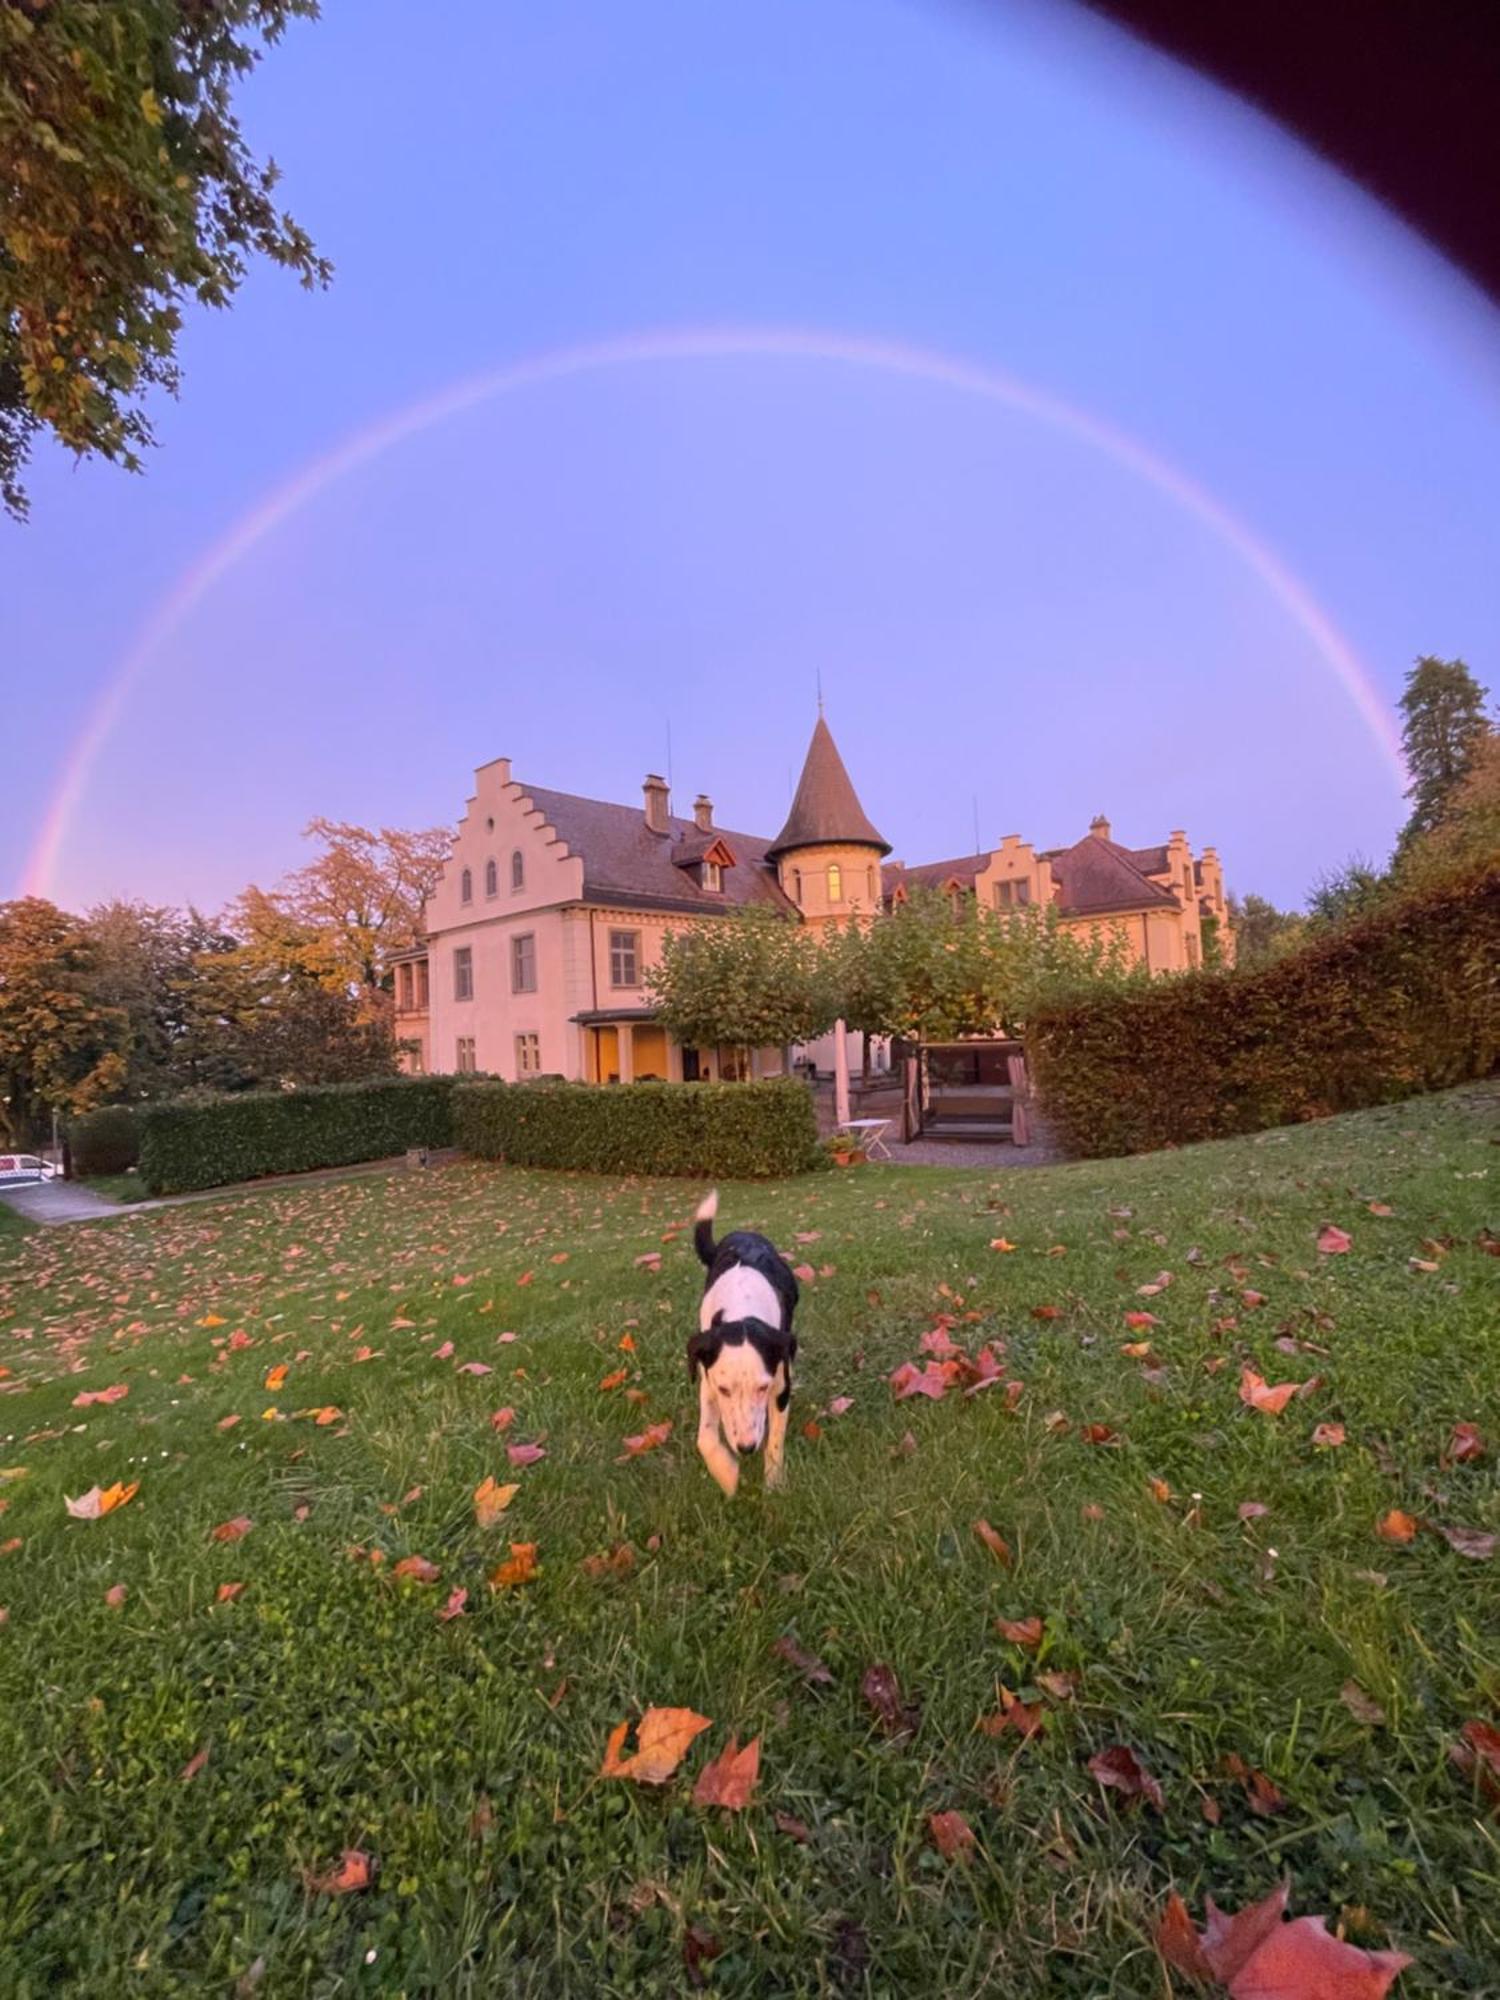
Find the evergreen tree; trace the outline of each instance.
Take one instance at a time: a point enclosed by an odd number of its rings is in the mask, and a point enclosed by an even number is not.
[[[1485,704],[1488,693],[1461,659],[1445,660],[1423,655],[1410,671],[1399,705],[1403,714],[1403,747],[1411,779],[1408,796],[1412,803],[1410,816],[1399,840],[1398,855],[1439,823],[1454,792],[1470,772],[1487,731]]]

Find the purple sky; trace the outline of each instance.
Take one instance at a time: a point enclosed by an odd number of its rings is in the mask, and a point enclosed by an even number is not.
[[[312,813],[402,825],[456,820],[475,764],[508,753],[523,780],[627,800],[671,752],[678,803],[707,789],[724,825],[774,832],[811,727],[819,672],[833,729],[871,816],[908,861],[963,853],[1009,832],[1058,845],[1102,809],[1132,844],[1180,827],[1222,849],[1231,886],[1291,902],[1354,849],[1383,857],[1403,812],[1389,765],[1310,627],[1314,606],[1390,702],[1416,652],[1458,653],[1500,687],[1500,371],[1497,314],[1417,241],[1257,116],[1065,7],[861,0],[452,1],[415,61],[405,0],[326,0],[323,22],[294,30],[244,96],[252,140],[284,164],[286,199],[338,268],[325,296],[258,272],[230,313],[189,323],[183,399],[158,409],[162,445],[142,480],[44,453],[32,469],[33,524],[0,527],[7,769],[0,894],[17,889],[80,735],[127,659],[137,670],[56,839],[49,891],[75,906],[112,892],[212,905],[295,864]],[[561,347],[699,327],[809,330],[817,344],[900,342],[1003,376],[1134,445],[1113,451],[1036,413],[932,380],[805,353],[676,355],[538,381],[418,429],[285,511],[197,596],[183,587],[256,510],[354,436],[464,380]],[[1245,553],[1251,540],[1281,569],[1280,594]]]

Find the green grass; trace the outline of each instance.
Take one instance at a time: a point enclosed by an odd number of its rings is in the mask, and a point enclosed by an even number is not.
[[[13,1238],[0,1254],[0,1466],[0,1546],[0,1732],[0,1993],[153,1996],[252,1991],[260,1995],[677,1995],[691,1926],[723,1947],[697,1974],[718,1994],[1162,1995],[1149,1929],[1170,1888],[1233,1908],[1291,1874],[1295,1904],[1416,1956],[1397,1992],[1500,1993],[1500,1823],[1447,1758],[1466,1718],[1500,1719],[1500,1561],[1467,1561],[1431,1531],[1398,1548],[1374,1534],[1387,1508],[1477,1529],[1500,1527],[1500,1265],[1478,1242],[1500,1195],[1500,1090],[1488,1085],[1320,1125],[1126,1162],[1005,1173],[874,1169],[722,1191],[721,1226],[761,1226],[826,1273],[807,1286],[787,1491],[724,1502],[699,1462],[683,1351],[701,1278],[684,1231],[696,1189],[478,1167],[293,1188]],[[969,1345],[1002,1338],[1025,1395],[894,1404],[886,1379],[944,1310]],[[693,1706],[714,1722],[659,1791],[596,1777],[610,1728],[652,1704]],[[733,1733],[764,1738],[757,1800],[737,1816],[693,1807],[692,1777]],[[1110,1744],[1129,1744],[1165,1788],[1161,1815],[1101,1793],[1086,1760]],[[893,1667],[921,1722],[904,1741],[875,1730],[859,1682],[873,1662]],[[339,1900],[306,1894],[301,1878],[351,1845],[379,1858],[374,1888]],[[1047,1706],[1047,1733],[1028,1741],[977,1732],[1002,1683]],[[1242,1361],[1274,1381],[1323,1376],[1321,1389],[1270,1418],[1238,1400]],[[541,1580],[493,1595],[484,1580],[511,1538],[540,1544]],[[520,1482],[504,1531],[479,1532],[469,1496],[486,1472]],[[138,1478],[137,1498],[102,1521],[69,1520],[63,1495]],[[926,1816],[960,1810],[979,1843],[968,1866],[935,1854]],[[1231,1754],[1270,1777],[1286,1809],[1258,1819],[1220,1761]],[[489,1414],[503,1404],[547,1458],[510,1474]],[[788,1630],[829,1664],[834,1685],[812,1690],[770,1648]],[[1121,1354],[1125,1311],[1151,1306],[1159,1373]],[[1480,1424],[1489,1454],[1445,1470],[1442,1446],[1455,1420]],[[1046,1617],[1041,1659],[1006,1644],[993,1619]],[[621,1438],[670,1416],[666,1448],[620,1465]],[[630,1573],[595,1581],[581,1561],[630,1541]],[[1338,1691],[1352,1679],[1386,1712],[1383,1726],[1355,1720]],[[391,1579],[408,1552],[442,1565],[437,1586]],[[982,1515],[1013,1545],[1007,1572],[970,1531]],[[1315,1235],[1330,1219],[1353,1233],[1349,1255],[1319,1256]],[[1036,1694],[1036,1671],[1077,1674],[1075,1699]],[[841,1395],[854,1403],[809,1442],[800,1424]],[[243,1541],[215,1543],[212,1526],[242,1513],[255,1523]],[[119,1382],[124,1401],[77,1410],[75,1394]],[[646,1403],[597,1386],[623,1364]],[[1342,1449],[1311,1447],[1318,1421],[1347,1426]],[[436,1620],[451,1587],[469,1588],[469,1615]],[[328,1404],[346,1420],[321,1428],[297,1412]]]
[[[150,1191],[134,1170],[115,1174],[80,1177],[79,1185],[102,1198],[123,1204],[132,1204],[150,1199]]]

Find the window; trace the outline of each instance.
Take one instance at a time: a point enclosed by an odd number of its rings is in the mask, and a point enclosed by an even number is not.
[[[841,902],[843,896],[842,873],[839,863],[829,864],[827,875],[827,891],[829,903]]]
[[[511,977],[512,991],[516,993],[531,993],[537,991],[535,940],[534,934],[528,933],[514,936],[511,941]]]
[[[705,859],[701,865],[701,885],[706,890],[717,892],[722,889],[722,867],[720,863]]]
[[[454,975],[454,997],[456,1001],[467,1001],[473,998],[473,980],[472,947],[455,948],[453,963]]]
[[[413,970],[411,964],[401,964],[396,967],[396,1002],[398,1011],[411,1012],[413,1007]]]
[[[539,1036],[535,1031],[515,1034],[516,1069],[518,1077],[537,1075],[540,1071]]]
[[[615,988],[637,988],[640,984],[639,952],[640,934],[632,930],[612,930],[609,934],[610,968],[610,985]]]
[[[1200,946],[1199,939],[1190,935],[1185,939],[1187,960],[1189,967],[1196,969],[1200,963]]]
[[[994,900],[996,908],[1005,909],[1030,904],[1030,885],[1026,880],[1016,879],[997,882],[994,886]]]
[[[467,904],[473,901],[473,884],[472,871],[466,866],[461,872],[460,881],[460,898],[462,903]]]
[[[793,893],[793,900],[800,906],[802,899],[802,873],[800,869],[794,869],[792,873]]]
[[[867,868],[867,895],[869,903],[873,907],[877,899],[876,872],[873,865]]]
[[[485,873],[485,894],[487,898],[494,898],[498,892],[498,868],[495,860],[491,859],[486,862]]]
[[[416,963],[415,970],[415,997],[417,1011],[426,1011],[429,1006],[430,994],[428,961],[424,958]]]
[[[524,856],[521,850],[513,850],[511,857],[510,867],[511,889],[513,893],[520,891],[524,886],[525,870]]]
[[[407,1074],[420,1076],[425,1073],[422,1049],[419,1044],[411,1044],[407,1052]]]
[[[474,1037],[459,1037],[456,1044],[456,1069],[459,1074],[472,1074],[476,1072],[475,1041]]]

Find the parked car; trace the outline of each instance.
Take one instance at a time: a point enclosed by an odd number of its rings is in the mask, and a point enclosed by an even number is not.
[[[50,1179],[54,1173],[53,1167],[38,1156],[24,1153],[0,1153],[0,1186],[32,1183]]]

